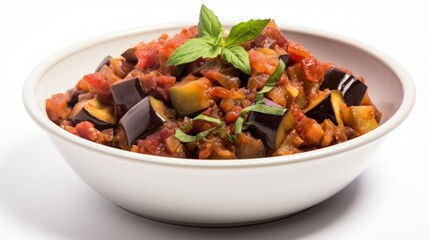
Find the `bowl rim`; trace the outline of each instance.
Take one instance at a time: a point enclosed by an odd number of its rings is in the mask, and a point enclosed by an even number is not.
[[[268,157],[253,159],[219,160],[173,158],[136,153],[102,145],[76,136],[62,129],[48,119],[46,115],[38,107],[35,100],[35,88],[45,73],[59,61],[75,53],[86,49],[103,42],[135,35],[141,35],[155,31],[167,32],[174,30],[179,30],[185,27],[195,25],[195,23],[182,22],[180,23],[168,23],[145,26],[99,35],[73,44],[47,57],[34,68],[25,81],[22,91],[22,97],[25,108],[30,116],[39,126],[50,134],[77,145],[82,148],[102,154],[117,157],[121,161],[129,161],[191,167],[209,167],[222,168],[263,166],[283,164],[290,164],[311,161],[356,149],[362,147],[383,137],[401,124],[408,116],[414,105],[416,92],[414,83],[410,75],[402,65],[385,53],[363,42],[335,33],[319,29],[295,25],[276,23],[281,30],[305,35],[309,35],[352,46],[376,58],[394,73],[399,80],[403,91],[403,97],[398,109],[392,116],[377,128],[366,134],[350,140],[346,143],[338,144],[324,148],[301,153],[284,156]],[[224,27],[229,27],[233,24],[226,23]]]

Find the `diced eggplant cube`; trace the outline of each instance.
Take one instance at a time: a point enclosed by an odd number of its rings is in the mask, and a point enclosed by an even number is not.
[[[83,93],[85,91],[81,90],[77,90],[73,89],[68,91],[72,92],[71,95],[70,99],[67,104],[67,107],[72,109],[79,101],[79,95]]]
[[[113,58],[109,55],[110,56],[107,56],[100,62],[95,71],[95,72],[99,72],[102,68],[105,65],[109,66],[110,64],[110,59]]]
[[[322,123],[326,119],[330,119],[335,125],[342,124],[342,119],[340,113],[342,108],[345,104],[343,99],[342,94],[339,90],[333,90],[326,94],[320,101],[315,104],[305,112],[306,116],[315,120],[319,123]]]
[[[120,55],[123,57],[129,62],[136,64],[138,61],[137,56],[136,58],[135,52],[137,51],[137,47],[133,47],[128,49]]]
[[[286,67],[287,66],[288,66],[290,59],[290,55],[288,54],[283,54],[279,56],[279,59],[282,60]]]
[[[111,85],[110,87],[115,105],[120,109],[122,113],[126,113],[130,109],[136,104],[142,100],[146,95],[141,85],[139,78],[130,79],[119,81]]]
[[[378,127],[378,124],[375,118],[376,112],[375,108],[372,106],[351,106],[344,110],[344,120],[345,124],[349,126],[362,135]]]
[[[307,117],[315,119],[318,123],[322,123],[325,119],[330,119],[336,126],[337,124],[337,120],[336,120],[332,104],[331,103],[331,94],[327,94],[317,105],[307,111],[306,112],[305,114]]]
[[[169,92],[172,104],[177,113],[182,116],[188,116],[202,111],[213,105],[214,103],[211,99],[208,90],[211,85],[211,81],[204,77],[198,79],[184,82],[183,81],[178,83],[174,86],[169,89]]]
[[[324,79],[319,89],[323,90],[327,88],[331,90],[339,90],[343,93],[345,103],[349,106],[359,106],[367,90],[367,86],[362,82],[355,77],[337,68],[332,68],[325,73]]]
[[[104,104],[96,98],[92,98],[94,99],[84,100],[77,103],[72,110],[70,114],[70,120],[75,124],[84,121],[88,121],[94,124],[95,128],[101,130],[113,127],[117,123],[113,113],[113,109],[111,106]]]
[[[277,149],[282,143],[286,137],[290,130],[292,130],[296,124],[295,118],[292,112],[284,108],[284,112],[283,116],[279,116],[275,115],[256,112],[250,112],[247,121],[252,123],[248,128],[248,130],[252,135],[254,137],[261,140],[268,149],[273,150]]]
[[[124,116],[120,119],[119,124],[123,130],[126,136],[127,143],[130,147],[136,139],[145,137],[146,136],[163,126],[164,122],[169,119],[169,112],[166,107],[163,102],[158,100],[151,96],[147,96],[133,106],[130,110],[126,112]]]

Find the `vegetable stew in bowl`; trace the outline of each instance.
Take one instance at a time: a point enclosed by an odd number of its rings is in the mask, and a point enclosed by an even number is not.
[[[301,44],[290,39],[281,32],[272,19],[252,20],[234,25],[227,34],[214,13],[203,5],[201,9],[198,26],[191,26],[172,36],[165,34],[150,42],[141,42],[123,52],[120,56],[104,58],[92,73],[84,75],[75,86],[64,93],[56,93],[46,100],[46,109],[49,119],[68,132],[101,144],[134,152],[171,157],[209,159],[235,159],[285,155],[331,146],[360,136],[378,127],[382,114],[370,100],[364,78],[353,74],[351,70],[330,62],[322,62]]]

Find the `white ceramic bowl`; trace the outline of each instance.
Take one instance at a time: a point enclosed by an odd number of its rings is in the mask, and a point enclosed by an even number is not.
[[[45,113],[45,99],[52,94],[64,91],[72,87],[85,74],[91,72],[101,59],[108,55],[117,56],[129,47],[141,41],[148,41],[156,38],[163,33],[174,34],[187,25],[172,25],[142,28],[102,36],[76,44],[50,57],[37,66],[27,79],[23,91],[23,97],[26,108],[31,117],[47,132],[64,158],[71,167],[92,189],[119,206],[135,213],[152,218],[173,222],[195,225],[239,225],[268,220],[288,215],[310,207],[332,196],[346,186],[364,170],[388,133],[394,129],[407,117],[413,106],[415,97],[414,84],[404,68],[388,56],[366,45],[338,35],[307,28],[287,26],[282,28],[289,39],[300,42],[321,60],[328,60],[350,69],[357,75],[365,76],[370,95],[378,108],[383,112],[382,124],[372,132],[341,144],[318,150],[287,156],[245,160],[203,160],[177,159],[139,154],[120,150],[100,145],[75,136],[63,130],[48,119]]]

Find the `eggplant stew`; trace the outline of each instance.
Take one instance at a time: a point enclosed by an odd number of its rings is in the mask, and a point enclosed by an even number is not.
[[[80,137],[108,146],[138,153],[181,158],[212,159],[243,159],[293,154],[326,147],[358,137],[378,127],[382,114],[370,100],[364,78],[353,74],[350,70],[330,62],[322,62],[300,43],[287,38],[271,19],[251,20],[237,24],[227,32],[212,11],[202,5],[198,25],[183,29],[172,37],[165,34],[149,42],[140,42],[116,57],[106,56],[93,72],[83,76],[74,87],[63,93],[54,94],[46,100],[46,111],[49,119],[65,130]]]

